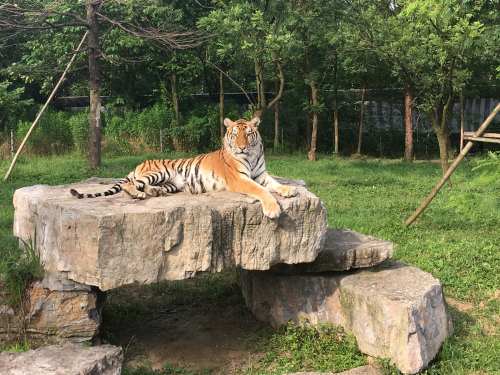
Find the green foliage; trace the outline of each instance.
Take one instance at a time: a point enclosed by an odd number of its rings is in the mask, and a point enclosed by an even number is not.
[[[118,109],[112,109],[108,115],[105,128],[106,144],[108,150],[112,153],[124,154],[134,151],[159,150],[159,145],[160,129],[166,129],[171,121],[172,115],[168,108],[162,103],[158,103],[153,106],[137,112],[126,110],[120,113]]]
[[[72,139],[75,149],[80,153],[85,153],[88,148],[88,111],[84,111],[73,114],[69,117],[68,121],[68,125],[71,130],[72,135]]]
[[[24,92],[24,87],[12,88],[10,81],[0,81],[0,132],[4,131],[9,127],[13,129],[16,121],[24,112],[28,106],[32,104],[32,100],[26,99],[21,99]]]
[[[41,279],[43,276],[43,268],[40,262],[39,256],[36,251],[34,244],[28,243],[24,243],[22,247],[19,247],[14,238],[7,238],[2,244],[0,248],[0,281],[4,286],[7,293],[7,301],[13,307],[18,307],[21,305],[26,289],[33,280]]]
[[[73,139],[72,130],[68,123],[69,116],[66,112],[46,110],[27,142],[27,148],[29,152],[40,155],[55,154],[59,154],[64,153],[72,149],[73,145]],[[17,127],[16,138],[23,139],[31,126],[31,122],[20,122]]]
[[[204,151],[212,151],[220,147],[219,116],[217,108],[208,106],[189,112],[182,125],[177,126],[173,123],[167,132],[170,137],[179,141],[182,145],[182,149],[189,152]]]
[[[24,340],[10,344],[0,344],[0,352],[5,352],[18,353],[25,352],[31,349],[31,345],[28,340]]]

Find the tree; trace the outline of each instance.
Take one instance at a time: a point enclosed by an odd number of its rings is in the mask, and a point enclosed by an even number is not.
[[[457,0],[446,0],[438,2],[430,0],[407,0],[398,2],[382,3],[363,2],[358,9],[360,13],[358,31],[367,48],[371,48],[388,64],[393,63],[393,73],[408,91],[408,95],[414,94],[418,101],[418,106],[426,112],[438,141],[443,175],[448,168],[448,160],[450,152],[449,137],[449,126],[452,108],[455,99],[469,81],[473,73],[474,60],[481,55],[481,47],[485,44],[484,26],[481,20],[484,5],[487,1],[473,2],[464,2]]]
[[[88,49],[88,62],[90,97],[89,130],[89,162],[92,168],[100,165],[100,91],[99,62],[101,51],[99,44],[99,31],[98,22],[104,22],[110,28],[116,28],[132,36],[146,40],[162,48],[173,49],[187,49],[192,48],[200,44],[201,40],[198,34],[191,31],[166,31],[147,23],[147,20],[136,18],[132,21],[115,17],[108,16],[102,0],[85,0],[86,17],[82,16],[81,4],[69,1],[57,1],[25,0],[15,4],[5,3],[0,4],[0,26],[2,26],[2,34],[12,37],[21,31],[35,33],[45,32],[52,33],[56,30],[88,29],[87,45]],[[111,2],[108,10],[113,11],[125,9],[122,5],[117,6]],[[130,3],[128,9],[140,6],[140,1]],[[47,45],[41,45],[35,52],[47,47]]]

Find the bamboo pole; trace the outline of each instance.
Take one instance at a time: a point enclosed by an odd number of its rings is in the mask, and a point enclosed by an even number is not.
[[[427,197],[423,200],[421,204],[411,216],[406,219],[405,224],[407,226],[411,225],[422,213],[427,207],[431,202],[467,154],[473,146],[474,142],[469,141],[464,147],[448,169],[445,174],[432,190]],[[494,109],[474,134],[474,137],[480,137],[484,133],[491,122],[493,120],[500,110],[500,103],[498,103]]]
[[[88,31],[86,31],[71,58],[56,85],[42,108],[36,117],[23,140],[20,145],[13,159],[7,172],[4,177],[5,182],[9,177],[17,160],[29,137],[46,109],[48,105],[52,100],[64,79],[71,66],[74,61],[86,38],[88,34]]]

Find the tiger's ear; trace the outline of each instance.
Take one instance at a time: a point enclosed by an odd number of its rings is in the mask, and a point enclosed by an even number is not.
[[[224,121],[224,125],[227,127],[234,126],[235,124],[235,122],[234,122],[228,118],[225,118]]]

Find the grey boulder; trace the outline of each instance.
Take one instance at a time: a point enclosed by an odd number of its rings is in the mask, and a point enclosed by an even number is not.
[[[336,229],[328,228],[325,241],[318,256],[314,262],[295,265],[280,264],[273,267],[273,271],[277,272],[290,274],[299,273],[338,271],[344,271],[352,269],[372,267],[379,264],[392,257],[394,247],[392,242],[378,239],[374,237],[366,235],[347,229]]]
[[[63,345],[54,345],[32,350],[22,353],[0,353],[0,373],[3,375],[25,375],[29,374],[38,375],[117,375],[121,374],[123,355],[121,348],[109,345],[105,345],[92,347],[83,346],[78,344],[65,344]]]
[[[451,322],[448,316],[440,282],[431,275],[417,268],[397,262],[392,262],[356,272],[290,275],[276,274],[271,272],[241,271],[242,290],[247,306],[259,320],[268,322],[275,327],[286,324],[290,321],[313,324],[330,323],[341,326],[356,337],[360,351],[375,357],[389,358],[404,373],[416,373],[424,369],[436,355],[445,339],[451,334]]]

